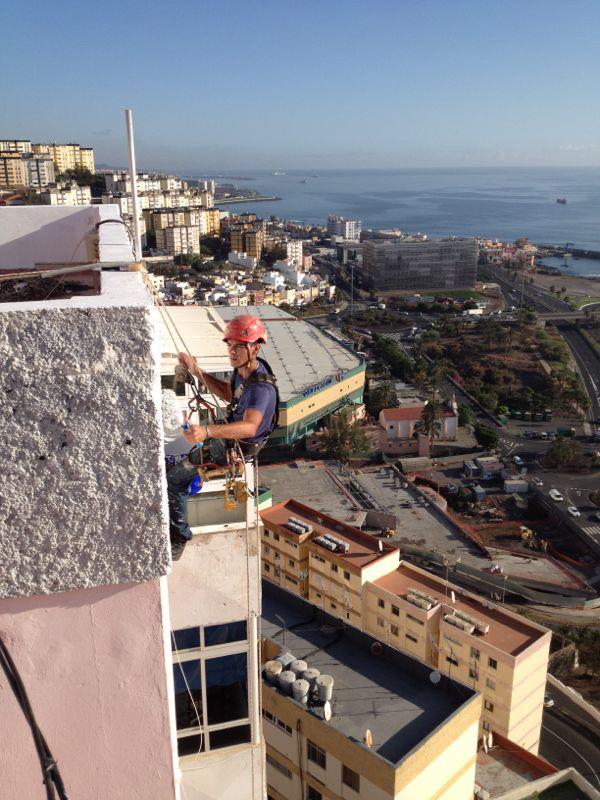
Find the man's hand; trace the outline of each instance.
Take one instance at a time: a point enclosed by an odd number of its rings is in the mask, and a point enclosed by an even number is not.
[[[188,429],[183,431],[183,434],[187,442],[192,446],[204,441],[206,438],[206,425],[197,425],[191,424]]]
[[[191,374],[195,375],[199,374],[198,366],[194,357],[184,352],[179,352],[179,364],[188,370]]]

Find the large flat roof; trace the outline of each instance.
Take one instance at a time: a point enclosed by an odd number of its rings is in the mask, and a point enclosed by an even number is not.
[[[500,650],[514,656],[547,634],[546,631],[526,622],[516,615],[509,614],[499,607],[484,603],[465,594],[464,590],[451,584],[446,585],[444,581],[406,563],[402,562],[396,570],[374,581],[374,584],[400,597],[406,594],[409,588],[416,588],[434,597],[441,603],[464,612],[484,622],[489,623],[489,631],[480,638]],[[455,592],[455,602],[451,604],[450,589]]]
[[[252,314],[260,317],[265,325],[268,336],[268,343],[262,347],[261,354],[270,364],[276,376],[281,399],[285,402],[299,395],[306,389],[324,379],[355,368],[362,363],[359,357],[326,335],[309,323],[299,319],[276,307],[268,305],[264,306],[230,307],[219,307],[218,312],[226,322],[239,314]]]
[[[338,621],[326,615],[312,619],[314,606],[264,581],[262,597],[262,636],[282,645],[282,619],[286,624],[284,650],[306,660],[309,666],[333,677],[332,719],[328,724],[350,739],[363,742],[366,730],[371,731],[373,741],[372,750],[394,766],[478,693],[444,675],[436,686],[430,680],[431,668],[405,654],[385,646],[380,656],[372,656],[370,648],[375,640],[350,627],[340,628]]]

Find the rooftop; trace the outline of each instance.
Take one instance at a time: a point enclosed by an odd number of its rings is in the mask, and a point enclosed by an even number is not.
[[[494,743],[487,753],[482,749],[478,750],[476,764],[475,783],[489,792],[491,798],[500,797],[507,793],[525,786],[538,779],[557,772],[556,768],[540,757],[536,756],[514,744],[498,734],[494,734]],[[529,793],[523,796],[530,797]]]
[[[445,676],[435,686],[429,679],[431,669],[415,659],[385,646],[382,655],[375,657],[369,651],[374,639],[351,628],[340,629],[336,621],[326,615],[323,622],[312,620],[313,606],[263,581],[262,610],[262,636],[282,645],[282,619],[286,625],[284,650],[306,660],[310,666],[334,678],[331,726],[348,738],[362,743],[367,728],[371,731],[373,742],[372,750],[395,766],[462,707],[479,696],[467,687]]]
[[[161,373],[172,374],[177,361],[177,355],[188,347],[192,355],[201,361],[203,369],[209,372],[230,372],[231,368],[223,335],[225,324],[220,314],[215,308],[195,306],[168,306],[160,309],[161,363]]]
[[[396,570],[374,581],[376,585],[398,596],[402,596],[411,588],[419,589],[434,597],[441,603],[469,614],[490,625],[489,631],[483,637],[486,642],[502,651],[514,656],[548,633],[547,632],[513,614],[509,614],[499,607],[493,606],[485,601],[470,597],[459,587],[449,584],[448,589],[444,581],[406,563],[402,562]],[[449,587],[455,592],[456,603],[450,603]]]
[[[252,314],[260,317],[265,325],[268,336],[268,343],[262,347],[261,353],[270,364],[276,376],[282,401],[288,401],[300,394],[309,387],[327,378],[332,378],[357,367],[362,363],[360,358],[307,322],[298,319],[278,308],[270,306],[248,306],[239,308],[233,307],[225,307],[218,309],[221,316],[227,321],[240,314]]]
[[[295,538],[299,536],[284,526],[292,516],[310,524],[313,528],[312,543],[326,552],[330,552],[316,541],[316,537],[327,535],[332,535],[346,543],[350,549],[344,553],[335,552],[336,556],[358,570],[362,569],[380,558],[396,552],[398,548],[356,528],[339,521],[322,512],[311,508],[293,499],[288,499],[260,513],[263,521],[271,526],[276,526],[282,534],[289,538]]]

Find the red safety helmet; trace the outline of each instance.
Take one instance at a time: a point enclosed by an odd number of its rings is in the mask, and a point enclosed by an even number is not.
[[[229,339],[247,343],[259,343],[266,344],[267,340],[267,335],[265,327],[260,319],[252,315],[241,315],[233,318],[226,326],[223,339],[226,343]]]

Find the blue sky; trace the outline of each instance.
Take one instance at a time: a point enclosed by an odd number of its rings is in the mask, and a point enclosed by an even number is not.
[[[4,86],[0,103],[0,137],[78,141],[96,148],[97,162],[125,164],[123,108],[133,108],[140,167],[180,170],[511,165],[598,165],[600,161],[600,115],[598,106],[600,6],[598,0],[367,0],[238,1],[156,0],[91,3],[62,0],[18,3],[8,0],[2,4],[3,45],[0,66]]]

